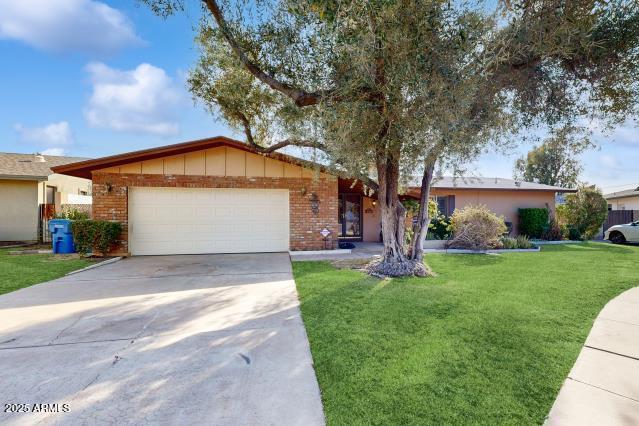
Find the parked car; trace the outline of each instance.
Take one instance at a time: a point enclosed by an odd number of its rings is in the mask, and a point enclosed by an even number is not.
[[[606,230],[604,235],[604,239],[609,240],[613,243],[617,244],[621,244],[627,242],[634,242],[639,243],[639,221],[626,224],[615,225]]]

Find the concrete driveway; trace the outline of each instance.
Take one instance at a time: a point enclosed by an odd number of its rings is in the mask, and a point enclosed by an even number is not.
[[[1,424],[146,424],[273,424],[314,425],[324,422],[319,392],[306,335],[301,318],[288,254],[211,255],[136,257],[0,296],[0,398],[3,410],[0,414]],[[5,413],[7,403],[24,404],[9,409],[27,408],[30,413]]]

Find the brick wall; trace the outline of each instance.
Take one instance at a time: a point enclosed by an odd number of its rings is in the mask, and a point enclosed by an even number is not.
[[[338,232],[338,202],[337,197],[338,187],[337,178],[330,176],[317,179],[305,178],[227,177],[180,175],[130,174],[93,173],[93,219],[120,221],[124,227],[118,247],[114,248],[113,253],[123,254],[128,252],[128,187],[173,187],[196,188],[239,188],[262,189],[289,189],[290,221],[290,250],[317,250],[336,247]],[[316,214],[312,210],[312,194],[316,194],[319,201],[319,210]],[[332,232],[326,243],[319,231],[326,227]]]

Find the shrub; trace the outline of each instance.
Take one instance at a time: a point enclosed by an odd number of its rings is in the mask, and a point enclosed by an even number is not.
[[[452,232],[450,219],[443,215],[441,215],[432,219],[429,225],[429,229],[431,234],[435,239],[440,240],[444,240],[449,238]]]
[[[515,238],[507,237],[502,237],[501,241],[501,247],[504,249],[529,249],[533,248],[533,245],[527,237],[523,235],[521,235]]]
[[[544,208],[519,208],[519,233],[527,236],[530,238],[541,238],[544,230],[549,222],[549,218],[548,209]]]
[[[564,205],[560,206],[557,210],[560,223],[568,229],[570,239],[579,236],[573,239],[590,239],[596,236],[599,232],[607,216],[607,203],[600,190],[593,186],[589,187],[581,186],[576,193],[566,195],[566,200]]]
[[[54,218],[58,219],[79,220],[89,220],[89,213],[74,207],[64,206],[61,211],[55,214]]]
[[[555,216],[556,215],[551,214],[549,222],[544,228],[541,238],[548,241],[557,241],[562,239],[563,233],[558,221]]]
[[[122,227],[120,223],[100,220],[80,220],[72,222],[72,229],[75,246],[78,252],[85,255],[92,251],[105,255],[110,251],[122,231]]]
[[[453,238],[449,244],[450,248],[457,248],[477,250],[483,250],[500,246],[500,239],[507,229],[503,217],[498,216],[492,212],[484,205],[468,205],[462,209],[455,211],[451,218],[451,226],[453,233]]]
[[[523,235],[520,235],[516,237],[516,248],[521,249],[529,249],[533,248],[533,244],[530,241],[527,236]]]
[[[501,248],[506,249],[516,249],[517,247],[517,241],[515,238],[507,237],[502,237],[501,242]]]

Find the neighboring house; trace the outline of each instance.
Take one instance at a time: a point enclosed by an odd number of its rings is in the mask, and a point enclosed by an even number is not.
[[[470,204],[484,204],[493,212],[504,217],[505,221],[512,225],[511,235],[517,235],[519,218],[518,212],[519,208],[548,208],[554,213],[557,193],[565,193],[576,192],[576,190],[548,185],[502,178],[468,177],[445,177],[434,181],[432,187],[431,194],[438,204],[438,210],[448,216],[457,208],[461,208]],[[409,194],[419,195],[419,187],[409,189]]]
[[[248,252],[269,252],[293,250],[317,250],[335,247],[338,239],[380,241],[380,214],[375,196],[364,192],[360,183],[333,175],[322,166],[279,153],[259,154],[247,144],[224,137],[217,137],[90,160],[56,167],[54,172],[93,180],[93,218],[120,221],[125,228],[115,252],[137,255]],[[514,222],[519,207],[554,207],[555,192],[566,189],[533,184],[517,184],[507,180],[483,179],[479,184],[438,182],[433,193],[446,213],[469,203],[483,203]],[[408,195],[419,196],[419,191],[413,188]]]
[[[607,201],[608,205],[608,210],[639,210],[639,186],[638,188],[616,192],[604,195],[604,197]]]
[[[76,205],[81,206],[91,203],[91,181],[87,179],[56,174],[51,171],[52,167],[85,160],[84,158],[30,154],[0,153],[0,202],[2,206],[0,210],[0,241],[33,241],[39,239],[40,227],[45,219],[50,217],[64,205]]]

